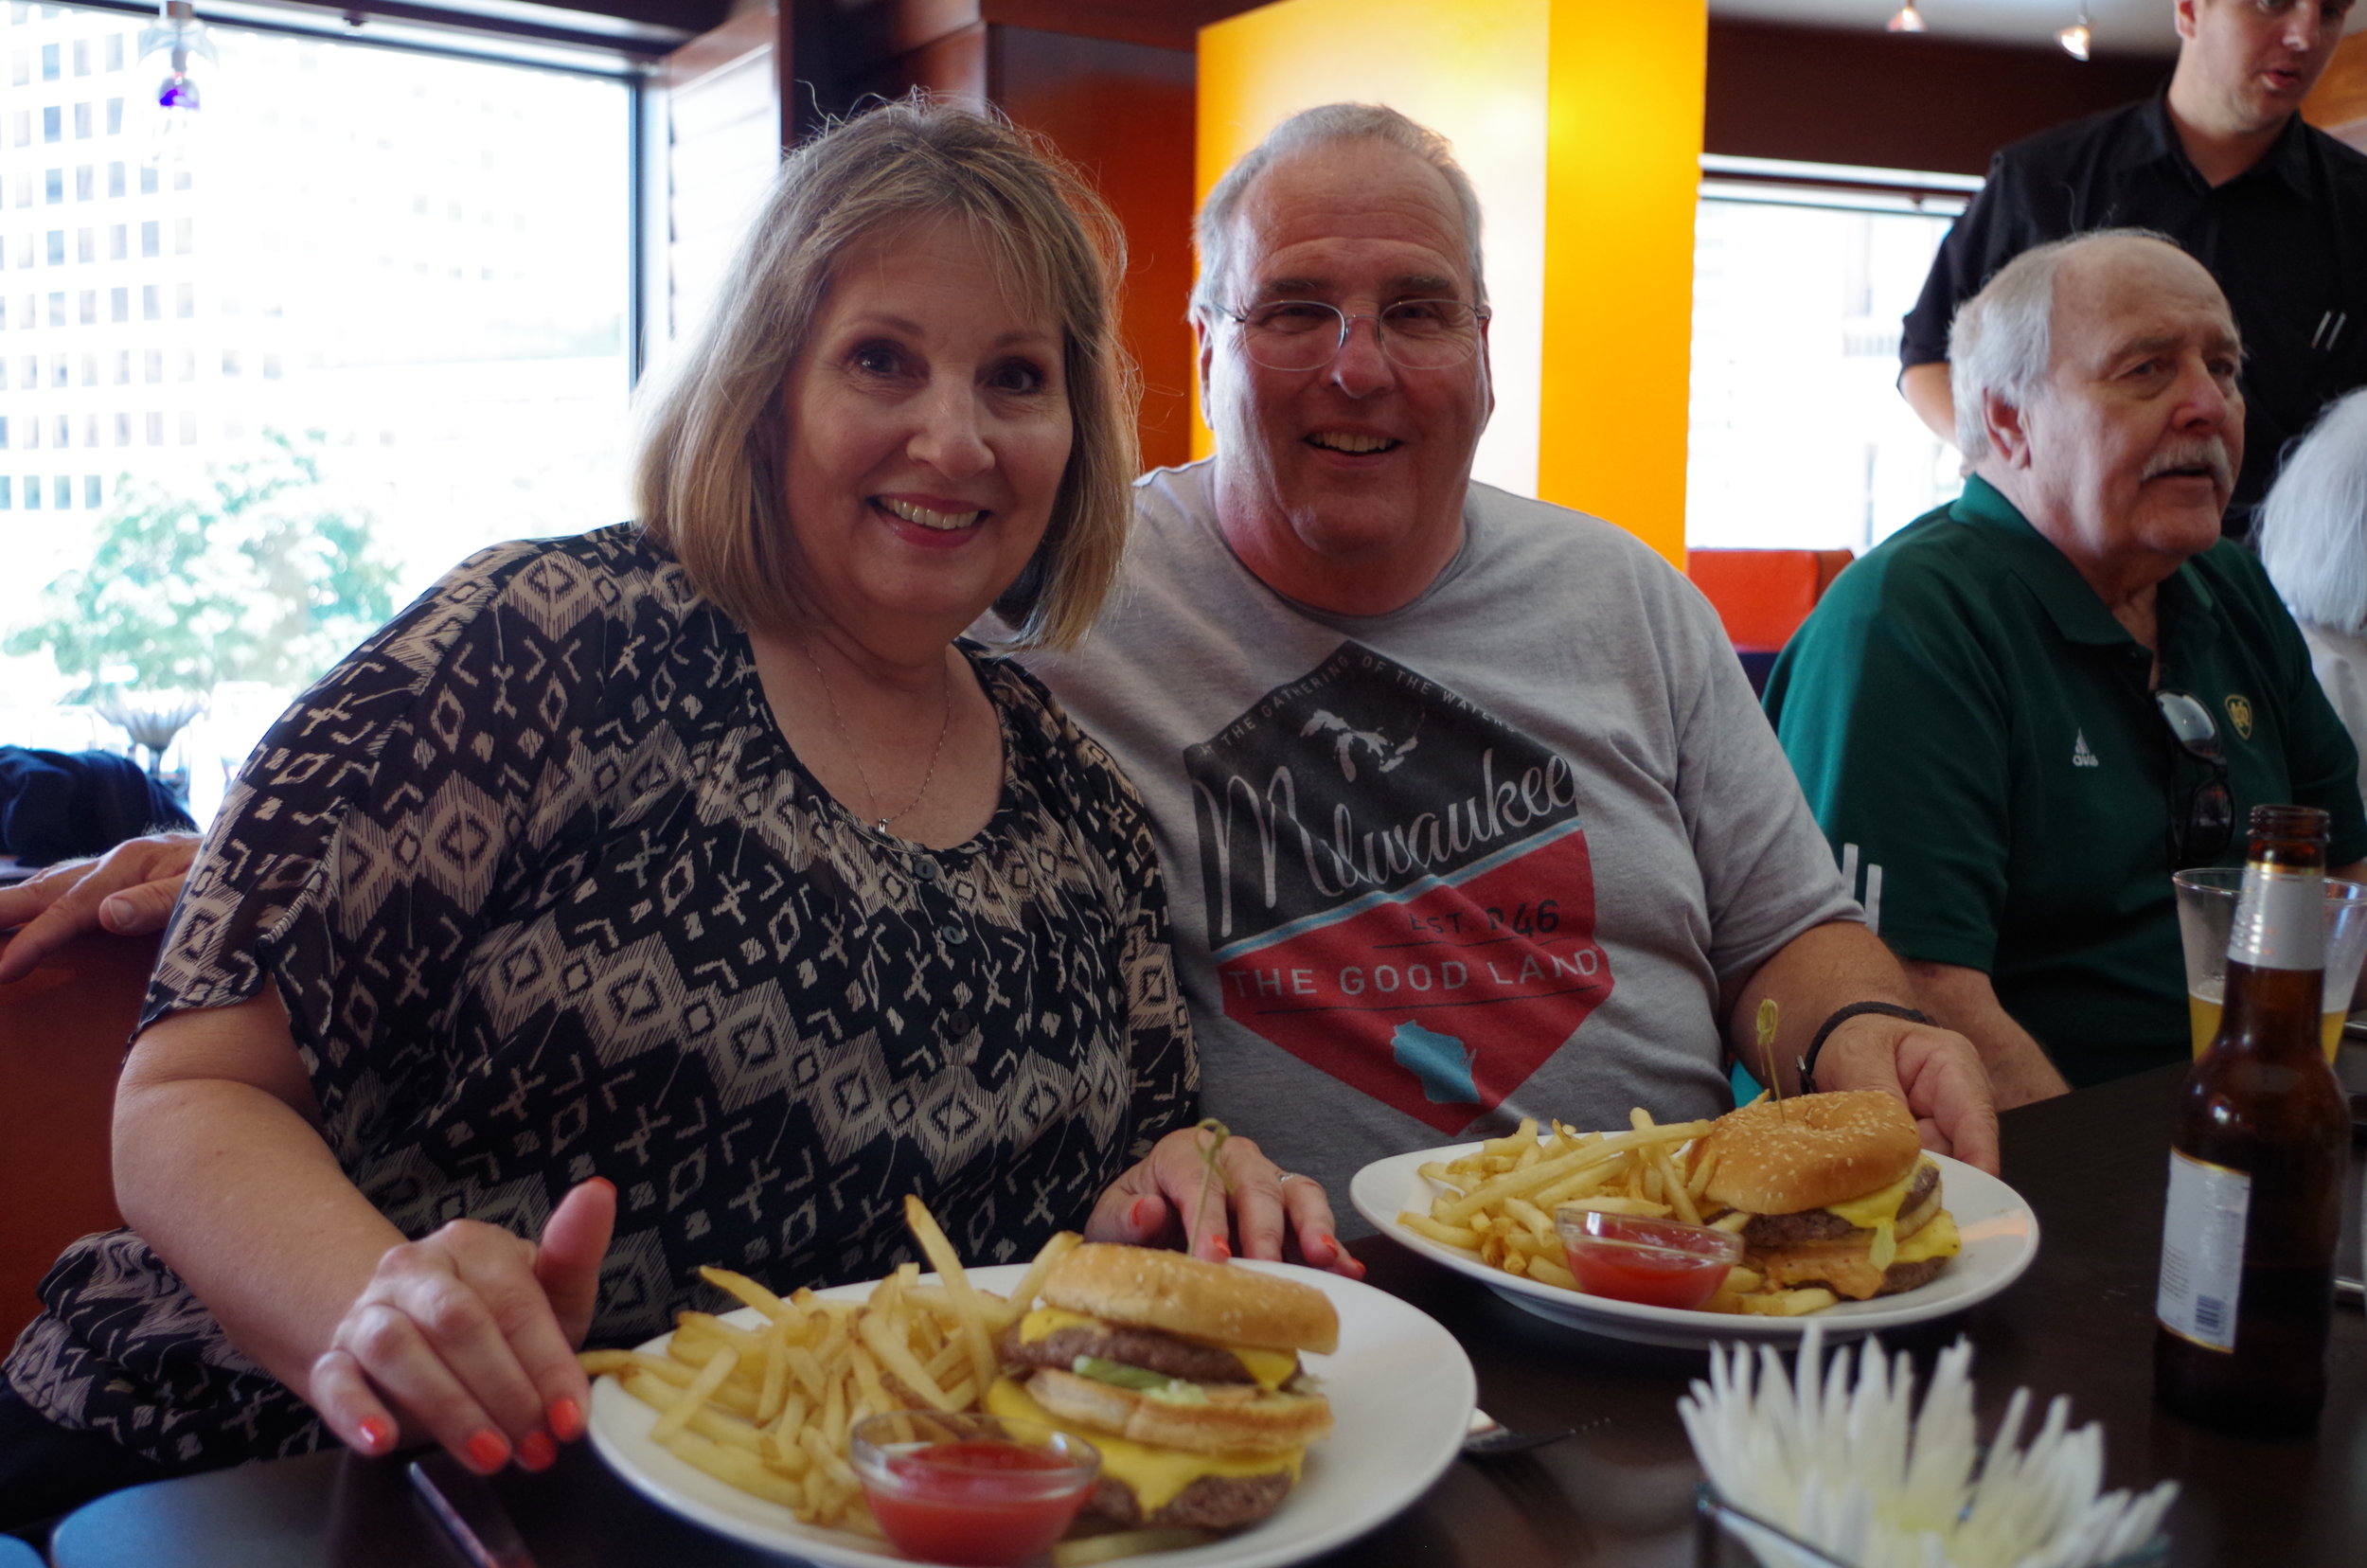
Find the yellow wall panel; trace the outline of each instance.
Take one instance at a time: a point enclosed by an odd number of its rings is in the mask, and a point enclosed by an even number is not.
[[[1620,523],[1682,567],[1695,220],[1699,187],[1707,29],[1705,2],[1642,8],[1603,0],[1555,0],[1553,7],[1539,494]]]

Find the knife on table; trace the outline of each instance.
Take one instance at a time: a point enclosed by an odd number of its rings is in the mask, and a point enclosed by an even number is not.
[[[439,1451],[412,1462],[407,1468],[413,1486],[475,1568],[537,1568],[534,1559],[489,1480],[465,1468],[452,1454]]]

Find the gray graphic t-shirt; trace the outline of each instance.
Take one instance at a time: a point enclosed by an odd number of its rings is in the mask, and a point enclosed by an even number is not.
[[[1856,910],[1714,613],[1688,582],[1630,534],[1592,518],[1473,484],[1461,555],[1418,600],[1382,616],[1332,616],[1279,597],[1238,563],[1215,525],[1209,463],[1146,475],[1125,594],[1082,650],[1028,662],[1138,784],[1157,827],[1210,1113],[1329,1185],[1344,1215],[1347,1178],[1371,1159],[1507,1127],[1523,1113],[1590,1127],[1624,1126],[1633,1105],[1668,1119],[1714,1114],[1728,1104],[1716,1001],[1796,934]]]

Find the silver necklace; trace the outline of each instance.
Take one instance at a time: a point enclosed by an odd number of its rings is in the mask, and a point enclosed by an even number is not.
[[[881,799],[863,766],[860,753],[852,739],[832,689],[813,651],[810,641],[799,642],[825,695],[836,733],[855,768],[872,811],[879,812]],[[952,714],[951,675],[945,675],[942,682],[944,714],[919,789],[908,803],[897,811],[879,815],[873,825],[876,831],[887,836],[891,823],[917,809],[929,793],[950,728]]]

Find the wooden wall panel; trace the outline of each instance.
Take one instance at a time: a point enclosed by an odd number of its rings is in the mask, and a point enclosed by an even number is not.
[[[2311,122],[2367,152],[2367,32],[2347,37],[2339,46],[2327,71],[2304,104],[2303,115]]]
[[[2104,58],[2083,64],[2056,49],[2029,49],[1882,33],[1798,27],[1713,19],[1709,27],[1704,150],[1710,153],[1981,174],[1996,149],[2046,127],[2150,95],[2168,78],[2169,59]]]
[[[1141,370],[1144,396],[1138,429],[1146,469],[1189,460],[1194,349],[1184,312],[1193,276],[1190,226],[1193,200],[1194,57],[1187,51],[996,24],[991,28],[989,79],[994,99],[1018,123],[1046,136],[1087,172],[1126,229],[1130,257],[1122,308],[1125,336]]]

